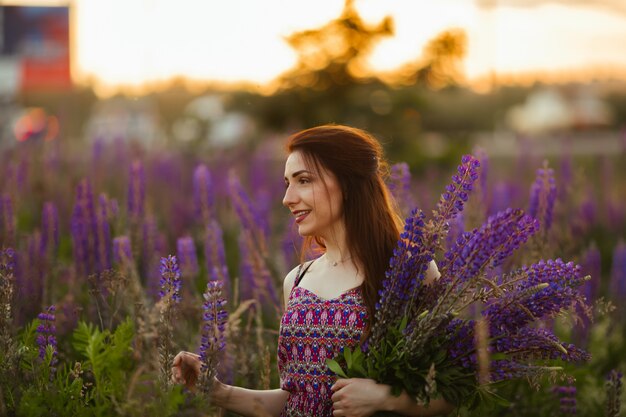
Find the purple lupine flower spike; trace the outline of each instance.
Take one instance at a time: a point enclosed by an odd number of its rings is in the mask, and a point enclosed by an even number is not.
[[[54,255],[57,250],[59,242],[59,219],[57,207],[53,202],[45,202],[42,211],[42,217],[41,228],[42,232],[41,243],[41,249],[40,251],[42,256],[49,254]]]
[[[475,152],[476,156],[480,163],[479,183],[481,195],[481,200],[485,206],[488,206],[489,196],[488,184],[487,180],[489,171],[489,158],[487,154],[484,149],[480,148]]]
[[[98,267],[96,271],[101,272],[111,268],[111,235],[108,217],[108,207],[109,205],[107,196],[104,194],[100,194],[98,201],[98,205],[96,217],[97,243],[97,263]]]
[[[109,220],[112,220],[116,218],[119,214],[119,204],[117,200],[112,198],[110,199],[109,200],[109,205],[107,211],[108,216]]]
[[[45,312],[40,313],[37,317],[40,321],[39,325],[36,330],[37,335],[36,342],[39,348],[39,358],[43,360],[45,358],[47,347],[52,345],[53,351],[53,355],[50,364],[52,374],[56,370],[55,366],[58,362],[57,358],[57,345],[55,321],[55,315],[56,307],[52,305],[47,308]]]
[[[0,246],[13,246],[15,239],[15,219],[13,211],[13,204],[10,195],[5,193],[5,194],[0,195]]]
[[[493,191],[489,203],[487,214],[492,215],[514,205],[514,201],[517,199],[519,192],[518,186],[510,181],[496,181],[493,186]]]
[[[71,231],[73,247],[74,259],[79,274],[85,276],[89,275],[95,272],[96,262],[96,238],[97,234],[96,225],[96,219],[91,184],[86,180],[82,180],[77,187],[77,194],[71,221]]]
[[[528,267],[525,266],[509,274],[509,280],[516,284],[502,287],[506,291],[502,295],[494,296],[487,301],[482,314],[488,318],[492,334],[499,334],[503,332],[512,332],[533,321],[544,318],[551,318],[558,314],[562,308],[574,307],[585,300],[576,289],[585,281],[580,266],[571,262],[566,263],[559,259],[554,260],[541,261]],[[523,277],[522,281],[519,277]]]
[[[432,259],[433,254],[432,250],[427,249],[424,240],[424,215],[419,209],[414,209],[410,216],[406,219],[404,229],[397,246],[394,250],[393,255],[379,294],[380,298],[376,306],[376,322],[386,324],[373,329],[371,343],[376,345],[385,337],[386,326],[395,325],[393,319],[402,316],[412,304],[410,300],[418,297],[414,290],[419,287],[424,278],[429,263]]]
[[[561,416],[573,415],[577,415],[577,404],[576,397],[577,391],[575,385],[566,385],[562,386],[554,386],[551,391],[558,396],[560,405],[559,410]]]
[[[622,239],[615,248],[613,252],[611,272],[610,289],[611,298],[613,301],[622,317],[626,317],[626,308],[624,305],[623,301],[626,297],[626,244]]]
[[[44,271],[43,260],[40,256],[41,238],[41,234],[39,231],[34,231],[27,239],[26,262],[26,266],[28,273],[24,275],[29,278],[27,282],[28,294],[31,302],[29,306],[33,306],[40,305],[43,296],[44,286]]]
[[[142,161],[134,161],[131,165],[129,175],[128,200],[127,206],[129,217],[135,219],[139,219],[144,215],[145,209],[145,192],[146,180],[144,167]]]
[[[162,299],[165,297],[170,297],[175,303],[179,303],[181,300],[180,290],[181,292],[181,274],[176,257],[171,255],[167,257],[161,258],[160,275],[161,273],[160,288],[159,295]]]
[[[598,198],[590,188],[586,193],[584,200],[580,203],[578,213],[576,214],[572,223],[572,233],[575,235],[585,233],[592,228],[598,219]]]
[[[223,233],[218,221],[212,220],[206,228],[206,233],[204,249],[205,253],[205,260],[207,264],[207,269],[210,273],[210,279],[217,279],[223,281],[225,286],[224,291],[227,295],[230,292],[229,287],[230,279],[227,265],[223,240]]]
[[[214,196],[212,190],[212,182],[210,172],[206,165],[202,164],[196,167],[193,176],[193,193],[194,205],[196,212],[196,217],[198,221],[205,225],[208,225],[213,215]]]
[[[388,182],[388,186],[399,207],[403,213],[408,214],[415,206],[415,202],[411,193],[411,176],[408,164],[403,162],[392,165],[390,168],[390,173]]]
[[[591,355],[583,350],[571,344],[560,342],[551,330],[547,329],[525,327],[521,329],[514,335],[510,335],[506,338],[494,342],[495,352],[516,352],[516,358],[521,360],[535,357],[539,357],[543,359],[561,360],[567,362],[584,362],[590,359]]]
[[[105,145],[104,140],[100,137],[96,137],[93,142],[91,151],[93,167],[98,167],[103,161],[103,157],[105,149]]]
[[[11,248],[8,248],[0,250],[0,272],[8,274],[13,274],[16,264],[16,260],[15,251]]]
[[[192,237],[188,236],[177,239],[177,255],[183,276],[193,278],[199,273],[199,267],[195,244]]]
[[[573,179],[573,165],[571,148],[571,144],[568,143],[562,151],[560,161],[561,161],[559,173],[559,185],[557,194],[560,200],[564,199],[568,195],[570,186],[571,186]]]
[[[544,162],[544,167],[537,170],[536,180],[531,187],[529,207],[529,214],[533,217],[539,220],[543,228],[546,233],[550,228],[552,223],[553,211],[557,193],[556,182],[554,176],[554,171],[548,167],[547,162]]]
[[[456,244],[446,252],[445,257],[440,266],[441,274],[447,277],[442,281],[449,282],[463,282],[471,277],[476,276],[486,269],[494,268],[499,265],[518,248],[529,239],[531,235],[537,231],[539,226],[537,221],[529,216],[524,214],[522,210],[508,209],[489,218],[482,227],[471,232],[466,232],[458,238]]]
[[[79,275],[86,275],[87,265],[86,266],[87,250],[88,250],[85,236],[87,232],[84,230],[88,227],[84,224],[83,216],[84,209],[80,203],[75,203],[70,222],[70,230],[72,241],[73,257],[76,268]]]
[[[260,301],[264,299],[268,301],[269,305],[276,306],[280,303],[278,295],[273,284],[271,275],[264,260],[252,240],[251,233],[247,230],[243,230],[239,237],[240,261],[241,259],[240,273],[241,277],[240,282],[240,289],[243,299],[256,299]]]
[[[143,276],[146,277],[147,290],[152,297],[156,297],[158,293],[159,282],[160,278],[159,270],[160,260],[156,254],[160,253],[164,253],[168,251],[167,246],[159,247],[159,232],[156,220],[152,215],[148,215],[144,221],[142,226],[141,237],[141,256],[143,260]]]
[[[606,212],[605,223],[607,227],[613,230],[622,230],[626,224],[626,206],[622,198],[610,198],[605,202],[606,206]]]
[[[589,302],[594,302],[598,296],[600,291],[602,269],[601,266],[601,254],[599,249],[595,243],[591,243],[593,244],[587,249],[583,255],[581,263],[582,270],[585,275],[590,275],[591,279],[587,281],[583,288],[583,293]]]
[[[171,364],[174,358],[173,349],[173,326],[176,313],[176,306],[181,300],[181,274],[175,256],[170,255],[160,259],[160,289],[159,293],[160,301],[160,316],[158,330],[158,347],[160,367],[159,379],[163,386],[169,386],[171,382]]]
[[[118,236],[113,239],[113,259],[114,263],[124,265],[133,265],[134,262],[130,240],[128,236]]]
[[[582,285],[581,290],[582,295],[588,303],[594,303],[599,294],[601,279],[601,255],[597,247],[594,242],[582,256],[581,265],[582,274],[589,276],[589,279]],[[573,329],[573,338],[576,344],[583,346],[588,344],[591,324],[591,316],[588,312],[586,306],[581,304],[576,306],[576,311],[580,318],[576,323]]]
[[[256,280],[255,280],[252,262],[250,262],[249,247],[246,236],[242,233],[238,239],[238,244],[240,256],[239,275],[238,273],[239,278],[238,282],[239,286],[239,292],[241,300],[246,300],[258,298],[258,293]]]
[[[228,188],[230,197],[234,208],[241,222],[242,227],[250,231],[255,240],[258,247],[262,254],[266,256],[268,249],[268,237],[266,233],[269,228],[267,225],[267,221],[256,209],[250,198],[244,189],[235,173],[231,172],[228,179]]]
[[[479,161],[471,155],[464,155],[462,158],[462,163],[457,170],[457,175],[452,176],[452,182],[447,186],[438,203],[432,220],[437,224],[445,225],[447,221],[455,217],[458,213],[462,211],[472,189],[475,181],[478,177],[478,169],[480,165]]]
[[[204,295],[203,314],[203,321],[201,333],[201,342],[199,350],[201,365],[201,371],[199,381],[200,389],[207,394],[209,393],[213,382],[213,378],[216,374],[219,363],[219,355],[224,350],[226,342],[225,334],[228,317],[228,313],[224,308],[226,301],[222,295],[222,289],[223,283],[220,281],[209,281]]]
[[[448,233],[446,237],[446,243],[445,247],[448,249],[452,247],[456,241],[465,231],[465,221],[463,213],[460,213],[450,221],[450,227]]]
[[[289,219],[289,223],[284,232],[281,242],[281,247],[283,255],[283,260],[285,265],[292,265],[298,263],[300,250],[302,246],[303,239],[297,231],[296,224],[294,219]]]

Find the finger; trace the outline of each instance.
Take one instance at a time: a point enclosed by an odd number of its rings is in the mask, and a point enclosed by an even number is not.
[[[184,359],[184,358],[189,352],[184,351],[180,351],[174,358],[173,363],[174,366],[178,366]]]
[[[338,379],[335,383],[331,388],[331,392],[332,390],[333,392],[338,390],[349,384],[349,380],[347,379]]]
[[[172,367],[172,375],[176,382],[181,382],[182,380],[182,375],[181,368],[179,367]]]
[[[178,365],[183,359],[183,358],[188,357],[195,358],[193,359],[199,358],[199,355],[192,352],[184,351],[180,351],[175,357],[173,361],[174,365]]]

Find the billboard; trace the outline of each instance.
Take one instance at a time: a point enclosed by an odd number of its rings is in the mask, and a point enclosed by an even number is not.
[[[71,88],[69,33],[69,7],[0,6],[0,94],[14,94],[18,92],[41,90],[65,90]]]

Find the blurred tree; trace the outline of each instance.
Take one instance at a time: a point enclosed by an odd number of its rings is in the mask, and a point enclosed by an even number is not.
[[[348,124],[371,131],[384,142],[391,159],[407,161],[413,168],[421,165],[425,159],[439,158],[456,160],[456,154],[463,149],[457,146],[446,147],[435,155],[424,149],[421,141],[422,113],[428,106],[425,96],[429,89],[455,85],[461,78],[459,63],[465,55],[466,37],[462,30],[449,30],[439,35],[428,43],[420,57],[384,79],[367,68],[366,59],[380,39],[393,35],[393,19],[387,15],[377,24],[368,24],[359,16],[353,0],[346,0],[341,16],[320,27],[295,33],[285,38],[298,55],[298,63],[277,79],[275,93],[265,97],[246,93],[237,94],[232,103],[234,108],[245,111],[270,130],[289,131],[326,123]]]
[[[359,78],[363,78],[365,73],[365,58],[371,51],[374,45],[382,38],[393,34],[393,20],[388,15],[377,25],[368,25],[361,19],[354,6],[354,0],[346,0],[344,8],[340,17],[331,21],[319,29],[313,29],[295,33],[287,37],[287,41],[298,54],[298,62],[296,66],[281,76],[278,81],[280,89],[305,88],[311,88],[315,90],[323,90],[345,86],[356,83]]]
[[[422,57],[400,69],[398,73],[405,76],[400,78],[400,82],[404,84],[414,84],[425,85],[436,89],[452,85],[456,85],[462,78],[462,72],[460,68],[460,64],[466,53],[467,47],[467,37],[464,31],[460,29],[452,29],[443,32],[427,43]]]

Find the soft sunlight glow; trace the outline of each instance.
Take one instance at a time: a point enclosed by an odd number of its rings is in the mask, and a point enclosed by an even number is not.
[[[423,3],[415,1],[395,2],[388,2],[376,0],[364,0],[356,3],[357,7],[363,18],[369,21],[377,21],[383,16],[390,15],[394,17],[395,37],[381,41],[371,56],[370,62],[373,69],[379,71],[390,71],[405,63],[415,60],[420,57],[423,47],[436,35],[450,28],[469,28],[474,24],[476,17],[476,7],[470,2],[461,3],[457,1],[441,0],[432,2],[425,7]]]
[[[262,87],[296,63],[296,55],[283,38],[294,31],[317,28],[340,15],[345,0],[232,0],[219,2],[215,0],[21,0],[10,4],[72,5],[73,76],[79,83],[94,83],[98,94],[110,94],[122,87],[140,92],[143,87],[164,84],[175,77],[197,82],[246,83],[248,87]],[[371,71],[389,71],[419,58],[425,43],[446,29],[461,28],[467,32],[468,50],[463,66],[468,83],[503,74],[589,72],[595,68],[610,68],[613,72],[626,74],[626,14],[606,8],[536,0],[524,7],[504,7],[505,0],[491,0],[491,8],[479,8],[474,0],[439,0],[427,3],[414,0],[354,0],[357,9],[366,22],[379,23],[386,14],[394,18],[395,36],[379,42],[370,57]]]
[[[77,4],[78,26],[77,52],[80,57],[77,69],[79,77],[95,76],[105,84],[140,84],[147,81],[158,81],[180,76],[195,80],[218,80],[224,82],[248,81],[261,84],[268,83],[280,73],[295,64],[296,57],[282,37],[302,27],[315,27],[339,15],[342,8],[342,2],[325,0],[312,3],[273,1],[230,0],[226,2],[184,0],[174,2],[170,0],[82,0]],[[102,22],[110,22],[111,30],[102,30]]]
[[[541,70],[552,71],[583,67],[592,63],[597,63],[626,65],[626,19],[622,16],[612,14],[607,11],[568,7],[561,5],[547,5],[537,9],[523,9],[503,8],[499,11],[497,19],[497,33],[507,33],[507,37],[497,37],[495,56],[495,72],[521,72]]]

